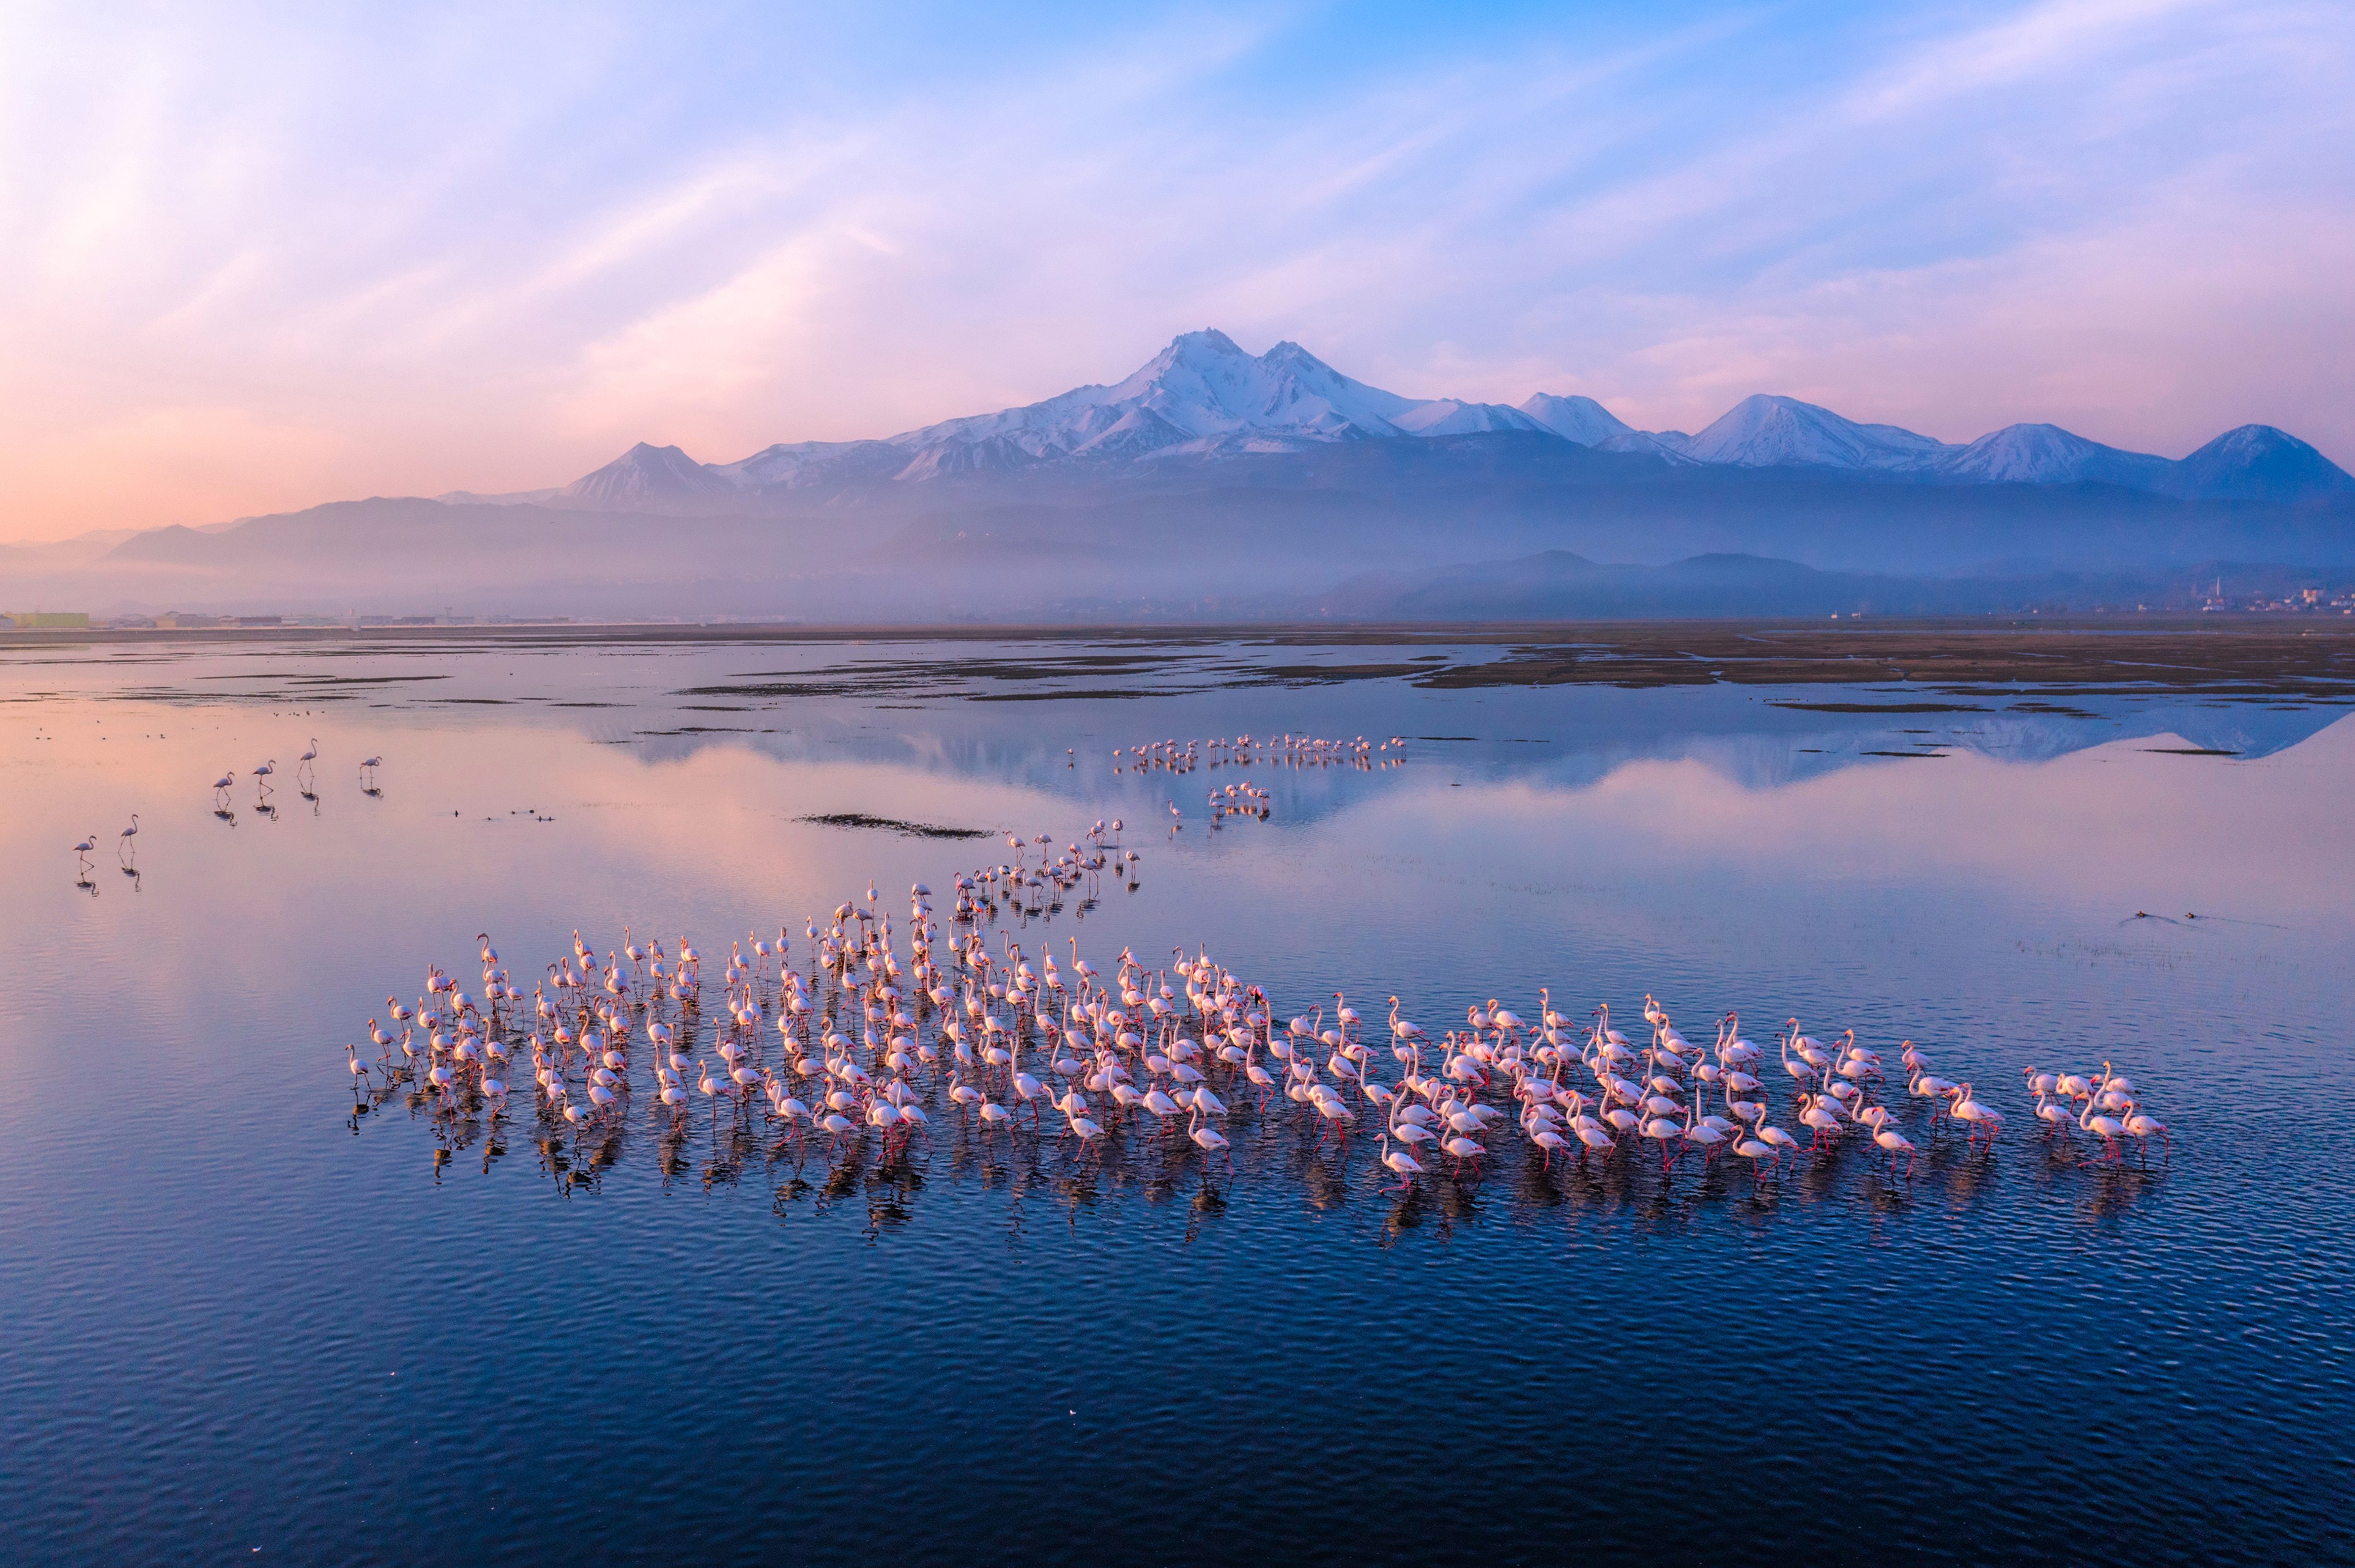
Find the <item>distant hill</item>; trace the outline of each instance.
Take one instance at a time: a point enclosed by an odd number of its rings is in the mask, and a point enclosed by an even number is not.
[[[2219,436],[2174,466],[2168,485],[2171,493],[2190,496],[2294,502],[2318,496],[2340,496],[2355,492],[2355,480],[2311,446],[2273,427],[2251,424]]]
[[[1604,565],[1568,552],[1548,551],[1534,556],[1399,573],[1363,573],[1303,602],[1303,616],[1382,621],[1442,621],[1817,617],[1831,614],[1894,617],[1966,615],[2041,607],[2081,609],[2180,597],[2185,584],[2229,575],[2240,591],[2289,592],[2300,581],[2296,573],[2248,564],[2206,563],[2182,571],[2098,574],[2051,572],[1934,577],[1819,571],[1795,562],[1736,554],[1706,554],[1658,566]]]

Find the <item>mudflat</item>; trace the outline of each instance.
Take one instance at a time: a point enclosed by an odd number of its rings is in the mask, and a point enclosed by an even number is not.
[[[521,645],[542,649],[675,645],[831,646],[876,650],[836,663],[690,687],[679,695],[749,699],[925,693],[988,701],[1147,697],[1177,676],[1194,689],[1393,680],[1432,689],[1593,683],[1631,688],[1684,685],[1902,684],[1955,696],[1990,686],[2031,687],[2049,696],[2176,691],[2230,696],[2328,701],[2355,699],[2355,619],[2317,617],[2112,621],[1978,620],[1837,624],[1731,621],[1505,624],[1220,625],[1154,627],[687,625],[259,629],[0,633],[0,651],[131,643],[294,642],[381,653],[452,652]],[[1389,650],[1401,656],[1359,662],[1292,661],[1283,655],[1318,649]],[[439,677],[314,675],[304,683],[316,697],[332,688]],[[942,650],[981,643],[1022,649],[959,658]],[[1934,705],[1898,710],[1877,703],[1821,711],[1949,711]],[[1054,684],[1076,678],[1108,683],[1079,689]]]

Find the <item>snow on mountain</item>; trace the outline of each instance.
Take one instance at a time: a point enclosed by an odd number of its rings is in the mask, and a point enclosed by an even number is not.
[[[1604,450],[1643,450],[1646,442],[1694,461],[1749,467],[1814,467],[1911,474],[1945,482],[2055,484],[2093,482],[2195,499],[2296,500],[2355,492],[2355,479],[2309,445],[2273,427],[2251,424],[2228,432],[2179,461],[2110,447],[2050,424],[2017,423],[1957,447],[1891,425],[1856,423],[1821,408],[1785,397],[1756,395],[1744,400],[1695,437],[1663,431],[1597,443]]]
[[[1697,461],[1748,467],[1795,466],[1905,471],[1925,470],[1948,450],[1946,444],[1894,426],[1856,423],[1823,408],[1791,397],[1761,394],[1747,397],[1693,438],[1683,450]]]
[[[1011,434],[1001,433],[969,441],[952,440],[934,443],[921,450],[893,478],[907,481],[921,481],[952,476],[1007,472],[1028,467],[1039,461],[1039,456]]]
[[[1496,405],[1408,398],[1345,376],[1295,343],[1283,342],[1253,356],[1220,331],[1182,334],[1132,376],[1116,384],[1082,386],[1039,403],[940,422],[876,441],[782,443],[710,471],[737,486],[770,489],[858,479],[927,480],[954,474],[1009,471],[1030,463],[1079,458],[1110,460],[1285,450],[1336,440],[1447,435],[1497,429],[1537,431],[1544,427],[1519,411]]]
[[[1796,398],[1762,394],[1746,398],[1700,432],[1633,430],[1592,397],[1536,393],[1517,408],[1451,398],[1412,399],[1348,377],[1290,341],[1253,356],[1219,330],[1184,333],[1122,382],[1081,387],[1037,403],[938,423],[880,440],[776,444],[730,465],[700,465],[677,448],[641,445],[562,490],[504,497],[451,496],[450,501],[542,501],[623,508],[733,494],[1016,472],[1043,463],[1161,461],[1301,450],[1333,442],[1446,437],[1496,431],[1546,433],[1604,451],[1746,468],[1799,467],[1908,475],[1933,482],[2051,484],[2095,482],[2188,497],[2292,500],[2355,491],[2355,480],[2306,443],[2265,425],[2233,429],[2180,462],[2108,447],[2048,424],[2016,424],[1957,447],[1891,425],[1859,423]]]
[[[2048,423],[2023,423],[2005,427],[1960,448],[1947,450],[1936,466],[1941,477],[1961,482],[2062,483],[2095,482],[2148,490],[2162,489],[2173,464],[2164,458],[2108,447]]]
[[[1138,456],[1186,443],[1191,438],[1189,432],[1150,407],[1134,407],[1074,449],[1075,455],[1092,457]]]
[[[1400,429],[1415,436],[1433,437],[1504,430],[1543,432],[1548,427],[1526,413],[1502,405],[1464,402],[1449,397],[1424,403],[1397,417],[1393,422]]]
[[[693,461],[677,446],[655,447],[641,441],[620,458],[566,486],[559,493],[561,499],[606,503],[730,493],[737,487],[726,477]]]
[[[711,470],[740,488],[790,488],[815,483],[886,478],[907,464],[907,451],[880,440],[858,441],[777,443],[737,462],[713,466]]]
[[[2065,483],[2090,481],[2190,498],[2292,501],[2355,491],[2355,479],[2309,445],[2273,427],[2249,424],[2223,434],[2179,461],[2108,447],[2047,423],[2009,426],[1947,453],[1937,465],[1938,477],[1955,482]]]
[[[1692,437],[1680,431],[1644,432],[1628,429],[1593,443],[1593,450],[1654,456],[1675,464],[1690,464],[1697,461],[1685,454]]]
[[[2225,432],[2174,465],[2168,490],[2186,497],[2294,501],[2355,491],[2355,479],[2306,442],[2271,426],[2251,424]]]
[[[1329,440],[1393,435],[1404,428],[1395,421],[1424,405],[1345,376],[1292,341],[1280,342],[1255,361],[1219,331],[1182,334],[1151,364],[1115,389],[1115,403],[1133,396],[1197,435],[1274,432]]]
[[[1320,440],[1397,436],[1408,429],[1397,421],[1429,405],[1354,381],[1288,341],[1253,357],[1219,330],[1182,334],[1139,370],[1117,385],[1082,387],[1035,405],[943,422],[890,438],[892,444],[920,451],[947,443],[971,443],[1002,437],[1036,459],[1071,455],[1116,432],[1112,449],[1130,452],[1176,446],[1241,434],[1272,434]]]
[[[1520,412],[1555,433],[1581,445],[1596,446],[1614,437],[1636,433],[1596,400],[1581,395],[1563,397],[1540,392],[1534,394],[1518,406]]]

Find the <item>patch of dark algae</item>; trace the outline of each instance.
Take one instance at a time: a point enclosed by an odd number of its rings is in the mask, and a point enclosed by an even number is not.
[[[915,822],[858,812],[837,812],[805,815],[797,820],[813,824],[837,828],[881,830],[914,837],[940,840],[969,840],[989,836],[988,830],[952,827]]]

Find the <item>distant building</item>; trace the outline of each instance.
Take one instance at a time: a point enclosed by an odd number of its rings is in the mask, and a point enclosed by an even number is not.
[[[23,611],[8,613],[5,618],[17,630],[88,630],[91,624],[87,612]]]
[[[217,628],[224,623],[218,617],[184,612],[167,611],[157,616],[155,620],[158,628],[179,630]]]

